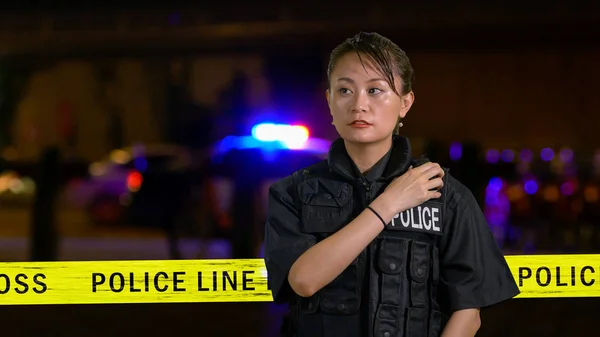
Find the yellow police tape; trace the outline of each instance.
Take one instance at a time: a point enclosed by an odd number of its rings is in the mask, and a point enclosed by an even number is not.
[[[167,260],[56,262],[0,262],[0,305],[52,304],[135,303],[218,302],[272,302],[272,295],[267,284],[267,275],[263,259],[241,259],[237,260],[219,259],[215,260]],[[600,297],[600,255],[510,255],[505,257],[522,292],[517,298],[582,297]]]

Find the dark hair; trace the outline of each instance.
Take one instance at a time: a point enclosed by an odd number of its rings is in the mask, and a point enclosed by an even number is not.
[[[335,48],[331,53],[327,69],[328,84],[331,84],[331,74],[339,59],[351,52],[356,52],[362,63],[362,54],[370,59],[381,73],[394,92],[400,96],[408,93],[412,91],[412,85],[414,78],[414,71],[407,55],[400,47],[389,39],[377,33],[371,32],[360,32],[352,37],[347,39]],[[396,76],[400,77],[402,86],[399,91],[394,80]],[[398,134],[399,129],[397,125],[394,134]]]

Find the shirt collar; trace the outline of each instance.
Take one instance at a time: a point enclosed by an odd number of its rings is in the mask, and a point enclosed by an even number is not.
[[[365,176],[366,179],[371,181],[380,179],[385,180],[389,180],[403,174],[408,168],[411,162],[411,148],[409,140],[405,137],[399,136],[394,136],[392,140],[392,147]],[[338,138],[331,146],[329,151],[328,160],[329,167],[332,171],[352,180],[362,176],[349,156],[346,150],[344,142],[342,138]]]

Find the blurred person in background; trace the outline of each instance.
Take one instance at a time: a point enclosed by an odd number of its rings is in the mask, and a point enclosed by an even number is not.
[[[231,156],[236,158],[237,165],[228,172],[233,184],[233,190],[231,214],[229,220],[231,224],[232,258],[251,258],[256,257],[255,242],[252,238],[255,226],[252,220],[257,218],[255,200],[257,199],[263,177],[260,169],[237,169],[245,163],[255,162],[257,153],[248,153],[240,151],[235,151],[238,155]],[[222,114],[218,123],[226,128],[219,128],[214,132],[220,132],[219,138],[229,135],[240,136],[246,134],[246,121],[251,111],[246,95],[249,89],[249,81],[246,75],[240,71],[236,71],[230,83],[221,93],[219,99]],[[221,223],[225,219],[219,219]]]
[[[246,97],[249,90],[249,79],[242,71],[236,71],[233,76],[230,82],[218,95],[218,107],[219,115],[215,119],[215,123],[218,127],[213,128],[211,132],[211,136],[213,140],[220,140],[227,136],[235,135],[238,136],[246,134],[247,129],[246,121],[251,112],[251,108]]]
[[[459,166],[459,174],[457,177],[474,195],[478,203],[479,207],[484,207],[485,203],[485,192],[486,182],[489,178],[486,176],[485,167],[485,163],[481,157],[483,151],[479,143],[472,142],[467,142],[463,143],[462,156]]]
[[[275,303],[289,303],[290,313],[283,327],[284,336],[406,336],[417,337],[450,336],[474,336],[480,327],[479,310],[511,298],[520,292],[473,195],[464,185],[444,171],[438,164],[413,158],[408,139],[398,135],[403,120],[415,100],[412,85],[413,69],[407,56],[396,44],[376,33],[360,33],[333,49],[328,70],[329,88],[326,95],[334,125],[341,137],[331,145],[328,159],[278,181],[270,187],[265,242],[265,262]]]
[[[582,241],[580,247],[580,251],[585,253],[598,252],[600,239],[599,235],[600,231],[598,227],[600,226],[600,180],[598,176],[590,172],[587,172],[582,175],[582,186],[579,191],[579,196],[581,200],[581,211],[578,215],[578,220],[582,228]]]
[[[30,246],[31,252],[31,261],[55,261],[58,257],[58,234],[56,226],[56,206],[59,190],[63,180],[62,169],[62,158],[59,150],[56,146],[52,146],[45,149],[42,153],[37,173],[36,186],[37,186],[32,209],[31,237],[32,241]]]

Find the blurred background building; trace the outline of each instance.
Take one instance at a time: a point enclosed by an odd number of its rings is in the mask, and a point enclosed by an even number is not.
[[[220,3],[169,1],[168,5],[138,4],[116,5],[91,1],[61,6],[44,1],[0,4],[0,259],[6,261],[234,257],[261,257],[266,190],[272,181],[325,157],[328,144],[337,137],[324,98],[328,53],[340,42],[359,31],[377,31],[398,43],[408,54],[414,66],[416,102],[404,122],[402,133],[410,138],[417,155],[425,154],[446,166],[474,192],[504,253],[597,253],[600,249],[600,138],[596,137],[600,116],[600,97],[597,93],[600,74],[600,6],[592,2],[520,2],[432,1],[401,3],[381,0],[370,3],[274,2],[261,4],[237,1]],[[107,307],[0,308],[0,312],[15,312],[10,329],[19,330],[31,314],[41,315],[51,335],[122,336],[125,332],[108,328],[89,330],[85,325],[109,319],[136,333],[184,332],[195,326],[201,336],[226,336],[214,322],[230,312],[240,312],[237,336],[273,336],[280,310],[269,305],[197,305]],[[480,336],[582,336],[595,327],[586,310],[597,303],[596,299],[515,301],[491,312]],[[179,326],[158,328],[141,324],[137,316],[162,315],[172,312]],[[31,325],[23,335],[48,335]],[[198,316],[206,318],[203,329],[196,326]]]

